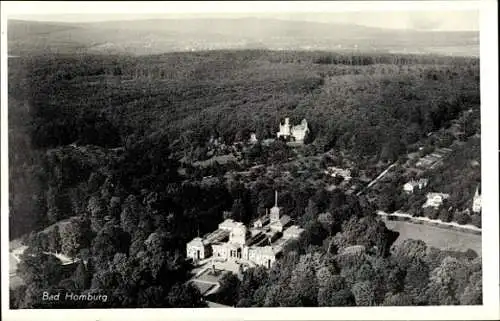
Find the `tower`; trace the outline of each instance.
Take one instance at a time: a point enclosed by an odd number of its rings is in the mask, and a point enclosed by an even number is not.
[[[290,121],[288,117],[284,119],[286,120],[285,121],[283,125],[280,121],[279,126],[279,132],[277,132],[277,138],[284,137],[282,138],[288,139],[291,134],[291,130]]]
[[[270,221],[271,223],[276,222],[278,222],[280,218],[280,210],[278,206],[278,193],[279,192],[275,191],[275,204],[270,210]]]
[[[235,244],[244,245],[246,242],[246,238],[247,230],[245,226],[241,223],[238,223],[238,224],[234,226],[230,234],[230,237],[229,242]]]

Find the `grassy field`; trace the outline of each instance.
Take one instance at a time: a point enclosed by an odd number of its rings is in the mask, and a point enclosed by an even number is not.
[[[474,250],[478,255],[481,255],[482,245],[481,236],[462,232],[449,230],[427,225],[401,221],[386,221],[387,227],[392,230],[398,231],[400,234],[394,245],[401,243],[407,239],[423,240],[429,246],[430,246],[445,250],[451,250],[466,251],[470,249]]]

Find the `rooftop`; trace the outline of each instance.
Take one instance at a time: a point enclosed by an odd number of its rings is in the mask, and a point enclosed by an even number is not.
[[[229,232],[228,230],[218,229],[214,231],[205,236],[205,244],[211,244],[209,243],[219,242],[229,237]]]
[[[286,226],[291,220],[291,219],[288,215],[284,215],[280,217],[279,222],[282,226]],[[273,224],[277,224],[275,223],[270,223]]]
[[[443,193],[432,192],[427,194],[427,198],[433,198],[437,197],[448,198],[449,196],[449,194]]]
[[[198,237],[195,238],[188,243],[189,244],[194,245],[198,245],[203,244],[203,240],[204,241],[202,238]]]
[[[296,225],[292,225],[284,231],[284,233],[289,234],[299,234],[303,232],[305,230]]]
[[[274,254],[280,253],[282,251],[288,240],[283,238],[279,238],[279,239],[272,243],[272,249]]]

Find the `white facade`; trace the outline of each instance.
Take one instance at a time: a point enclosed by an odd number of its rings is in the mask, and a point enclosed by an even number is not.
[[[427,186],[428,182],[428,180],[426,179],[421,179],[417,181],[413,180],[412,179],[409,183],[408,181],[403,187],[403,190],[408,193],[413,193],[415,188],[422,189]]]
[[[442,204],[445,199],[449,198],[449,194],[439,193],[428,193],[427,195],[427,199],[426,203],[421,207],[425,208],[429,207],[438,208]]]
[[[271,246],[265,246],[263,247],[247,247],[246,251],[248,256],[247,255],[248,259],[258,265],[264,266],[265,267],[270,268],[275,261],[276,259],[276,254],[273,250]]]
[[[209,256],[208,250],[204,243],[202,238],[197,237],[187,244],[186,251],[187,251],[186,256],[194,260],[200,260],[204,259],[208,256]]]

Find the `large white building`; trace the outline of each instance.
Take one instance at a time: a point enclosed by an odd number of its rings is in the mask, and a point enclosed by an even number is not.
[[[421,207],[425,208],[429,207],[438,208],[440,207],[444,200],[449,198],[449,194],[441,193],[428,193],[427,195],[427,199],[423,206]]]
[[[472,209],[474,213],[478,213],[481,212],[481,195],[479,191],[479,187],[477,187],[473,200],[473,204]]]
[[[298,239],[304,230],[296,225],[291,225],[291,218],[286,215],[280,216],[281,210],[278,206],[276,192],[275,201],[275,205],[260,218],[254,221],[251,227],[247,228],[243,223],[227,219],[218,225],[218,229],[202,238],[198,237],[187,243],[186,249],[187,257],[191,258],[196,261],[206,259],[210,257],[217,260],[226,261],[230,260],[237,263],[247,263],[251,265],[259,265],[270,268],[288,241]]]
[[[305,138],[309,131],[307,120],[303,119],[299,125],[293,126],[290,124],[290,120],[287,116],[284,123],[279,123],[279,132],[277,132],[277,138],[283,138],[287,140],[290,140],[298,142],[303,142]]]
[[[428,180],[426,179],[421,179],[417,181],[416,180],[412,180],[403,185],[403,189],[406,193],[410,194],[413,193],[415,188],[422,189],[427,186],[428,182]]]

